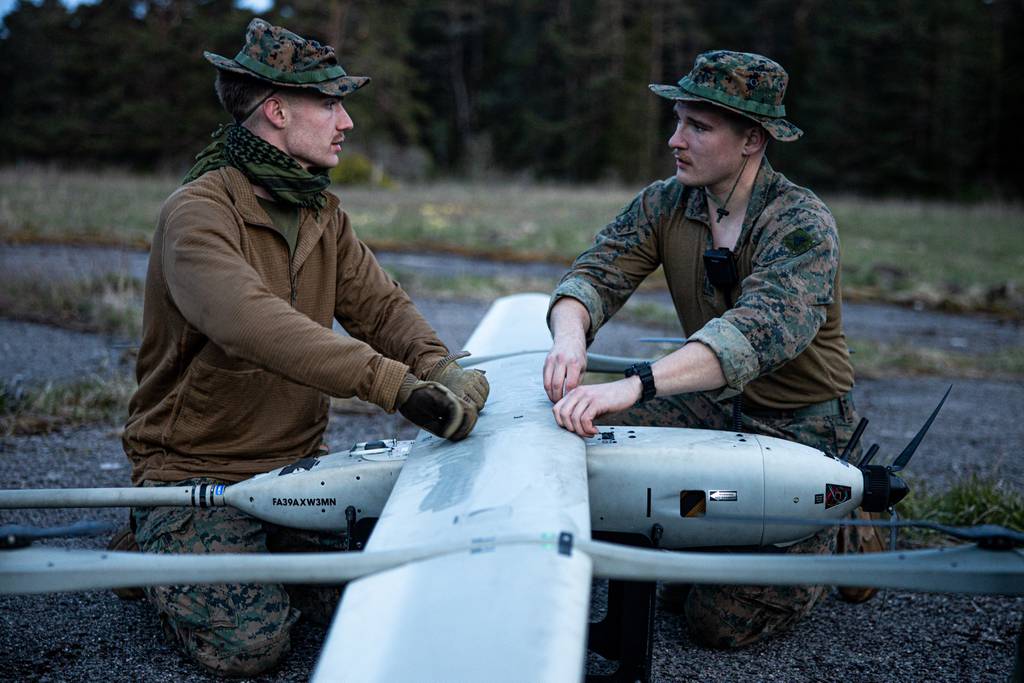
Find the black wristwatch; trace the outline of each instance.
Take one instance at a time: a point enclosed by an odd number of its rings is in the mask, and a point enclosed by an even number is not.
[[[639,376],[642,386],[642,390],[641,395],[637,402],[638,405],[650,400],[656,396],[656,389],[650,362],[643,361],[632,365],[624,373],[626,377]]]

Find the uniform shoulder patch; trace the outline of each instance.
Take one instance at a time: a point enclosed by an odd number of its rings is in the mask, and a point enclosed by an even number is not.
[[[786,235],[782,240],[783,245],[788,249],[791,255],[796,256],[802,254],[814,246],[818,242],[808,231],[803,228],[797,228]]]

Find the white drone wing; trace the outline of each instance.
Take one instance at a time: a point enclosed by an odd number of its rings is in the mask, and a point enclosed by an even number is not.
[[[427,543],[461,541],[469,550],[448,554],[361,579],[348,586],[313,679],[323,681],[469,680],[566,681],[582,678],[591,577],[589,556],[558,545],[560,531],[587,540],[590,528],[585,447],[581,439],[557,427],[541,384],[542,365],[550,340],[544,321],[548,297],[522,294],[496,302],[465,346],[476,355],[496,358],[474,367],[486,370],[492,395],[471,436],[455,445],[421,432],[367,545],[367,553],[394,550]],[[496,545],[497,537],[507,534],[530,535],[542,543]],[[513,670],[495,665],[500,661],[517,663]]]

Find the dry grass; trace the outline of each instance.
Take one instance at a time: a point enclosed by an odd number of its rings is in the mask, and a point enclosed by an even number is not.
[[[837,217],[843,249],[843,285],[851,298],[922,303],[930,307],[958,310],[986,310],[1013,317],[1024,317],[1024,296],[1020,275],[1024,268],[1024,207],[1014,204],[988,203],[965,205],[934,201],[871,200],[846,197],[826,198]],[[335,188],[361,237],[377,248],[444,251],[512,260],[547,260],[566,263],[591,244],[594,234],[617,214],[639,188],[523,184],[514,182],[484,184],[446,182],[427,185],[409,185],[391,189],[351,186]],[[0,240],[113,244],[146,246],[163,199],[178,186],[178,178],[170,176],[138,176],[114,171],[86,173],[22,166],[0,169]]]
[[[20,278],[13,274],[0,282],[0,316],[45,323],[78,330],[108,334],[127,339],[138,339],[141,335],[142,299],[142,285],[134,279],[115,275],[111,275],[79,281],[52,280],[48,281],[33,277]]]
[[[7,385],[0,386],[0,434],[29,434],[46,433],[56,429],[83,423],[123,421],[127,414],[127,406],[136,384],[129,376],[106,377],[91,376],[65,383],[48,383],[41,387],[29,388]]]
[[[853,338],[848,344],[854,353],[851,357],[857,376],[863,378],[883,378],[893,376],[938,376],[950,378],[995,378],[1005,380],[1024,378],[1024,347],[1013,347],[986,354],[974,353],[961,353],[900,343],[893,344]]]
[[[64,242],[147,247],[160,206],[178,182],[169,176],[152,176],[136,175],[118,171],[72,172],[37,166],[17,166],[0,169],[0,239],[16,241]]]
[[[830,199],[829,204],[836,218],[842,242],[844,266],[844,285],[885,289],[912,290],[915,286],[933,284],[952,292],[964,292],[973,286],[994,287],[1013,280],[1021,285],[1021,273],[1024,269],[1024,206],[1003,203],[957,204],[939,201],[871,200],[847,197]]]
[[[495,276],[464,274],[453,276],[436,275],[409,268],[399,267],[385,267],[386,271],[394,278],[415,298],[419,296],[428,296],[435,299],[450,299],[489,302],[499,297],[517,293],[551,291],[558,281],[553,279],[526,277],[522,278],[502,275]]]
[[[141,332],[142,284],[129,278],[108,276],[82,281],[46,281],[12,278],[0,284],[0,316],[53,324],[79,330],[104,333],[127,339],[139,339]],[[851,358],[858,376],[870,378],[893,376],[933,376],[975,378],[1024,378],[1024,348],[1012,347],[985,354],[956,352],[902,343],[887,343],[864,339],[850,339]],[[464,300],[490,301],[497,297],[520,292],[549,290],[554,283],[539,279],[466,275],[447,277],[425,275],[416,271],[397,268],[390,271],[413,295]],[[675,311],[671,307],[632,298],[619,313],[618,319],[673,331],[673,336],[681,334]]]
[[[495,186],[459,183],[444,183],[430,186],[412,186],[389,192],[353,188],[336,190],[363,239],[382,245],[409,248],[425,247],[436,250],[519,258],[533,258],[567,262],[590,244],[596,231],[612,219],[632,195],[634,191],[616,187],[575,187],[508,184]]]
[[[590,242],[596,230],[612,218],[634,192],[623,188],[546,186],[514,184],[489,185],[454,182],[386,189],[359,186],[331,188],[338,195],[361,237],[375,244],[410,249],[426,248],[443,251],[568,260]],[[178,179],[170,176],[136,176],[112,171],[93,174],[69,172],[29,166],[0,169],[0,238],[12,241],[56,241],[129,245],[148,244],[162,201],[178,186]]]

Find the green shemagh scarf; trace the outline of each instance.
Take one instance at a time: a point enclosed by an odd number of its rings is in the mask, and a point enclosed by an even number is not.
[[[308,172],[291,157],[242,126],[235,124],[228,124],[219,126],[212,136],[214,141],[196,156],[196,162],[184,178],[183,184],[190,182],[207,172],[229,165],[238,169],[254,184],[260,185],[278,202],[318,210],[323,209],[326,199],[323,192],[330,182],[326,169],[316,169],[315,173]]]

